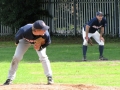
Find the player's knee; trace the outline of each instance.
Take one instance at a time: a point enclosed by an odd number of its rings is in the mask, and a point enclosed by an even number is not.
[[[41,56],[39,59],[41,62],[44,61],[48,60],[47,54],[46,56]]]
[[[85,39],[83,42],[83,45],[87,46],[88,44],[88,43]]]
[[[99,45],[104,45],[104,41],[101,40],[99,43]]]
[[[12,62],[12,66],[17,65],[18,65],[18,64],[21,59],[19,57],[13,56]]]
[[[14,57],[13,55],[13,60],[15,61],[19,61],[24,57],[15,55]]]

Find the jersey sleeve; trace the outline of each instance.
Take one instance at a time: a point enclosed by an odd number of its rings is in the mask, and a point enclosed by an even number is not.
[[[47,30],[43,38],[45,38],[45,44],[41,46],[43,47],[41,48],[44,48],[48,46],[50,43],[51,45],[51,40],[50,35],[48,31],[49,30]]]
[[[107,21],[104,17],[103,21],[104,19],[103,27],[105,27],[107,25]]]
[[[24,29],[23,31],[21,27],[15,35],[15,40],[16,44],[18,44],[20,39],[24,38],[23,37],[23,35]]]

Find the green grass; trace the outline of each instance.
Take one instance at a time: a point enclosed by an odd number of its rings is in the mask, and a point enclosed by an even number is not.
[[[51,64],[53,71],[54,82],[57,83],[81,84],[91,84],[95,85],[110,86],[120,86],[119,84],[120,78],[119,79],[120,72],[119,67],[120,69],[120,62],[111,61],[107,62],[97,62],[93,61],[95,62],[51,62]],[[17,77],[16,78],[14,81],[15,84],[19,84],[36,83],[46,83],[46,78],[43,74],[43,70],[41,64],[37,63],[23,63],[21,62],[18,69],[17,73]],[[1,72],[0,82],[1,84],[5,81],[8,69],[9,69],[9,63],[7,63],[3,62],[5,63],[0,63],[0,68],[2,68],[0,72]]]
[[[82,56],[82,44],[54,44],[54,43],[47,47],[47,55],[48,55],[51,62],[53,73],[54,82],[57,83],[85,84],[89,84],[107,86],[120,86],[119,82],[120,80],[119,75],[120,77],[120,69],[119,71],[120,65],[119,57],[120,51],[120,43],[106,43],[105,48],[104,54],[108,59],[109,57],[109,61],[98,61],[99,54],[98,51],[98,45],[96,44],[93,45],[95,46],[88,46],[88,51],[87,55],[88,61],[86,62],[81,62]],[[14,79],[14,84],[19,84],[24,83],[22,84],[33,83],[46,83],[46,78],[44,74],[42,66],[38,59],[38,57],[36,53],[31,46],[24,56],[23,60],[20,62],[19,67],[17,71],[17,76],[15,80]],[[15,46],[12,41],[12,43],[8,42],[2,42],[0,48],[0,58],[1,56],[0,63],[0,69],[1,67],[0,74],[0,84],[3,84],[6,79],[8,72],[11,60],[15,50]]]

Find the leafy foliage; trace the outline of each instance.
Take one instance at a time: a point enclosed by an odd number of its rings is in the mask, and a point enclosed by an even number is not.
[[[48,10],[44,10],[46,9],[42,8],[42,4],[46,3],[43,1],[45,0],[1,0],[0,5],[1,10],[0,11],[0,15],[2,24],[9,26],[11,26],[17,28],[28,23],[32,23],[36,20],[40,18],[40,16],[45,16],[50,17]],[[47,5],[50,3],[45,4]]]

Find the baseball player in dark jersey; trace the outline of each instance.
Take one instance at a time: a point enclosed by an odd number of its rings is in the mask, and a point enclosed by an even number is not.
[[[84,26],[82,30],[83,42],[83,61],[86,61],[87,60],[86,55],[88,43],[89,38],[91,38],[91,37],[98,43],[99,47],[99,51],[100,55],[99,56],[99,60],[109,60],[107,58],[103,57],[104,44],[104,40],[103,35],[105,26],[107,22],[105,18],[104,19],[103,14],[101,11],[97,11],[99,12],[96,12],[96,17],[93,18]],[[97,31],[100,30],[100,33]]]
[[[24,26],[19,29],[15,36],[15,39],[16,43],[15,43],[17,46],[12,60],[8,75],[8,77],[5,83],[3,84],[5,85],[9,85],[14,79],[16,75],[16,71],[18,67],[18,65],[20,61],[21,59],[22,61],[23,56],[28,49],[31,45],[34,45],[34,42],[36,39],[41,37],[42,38],[46,41],[45,42],[39,49],[40,50],[36,50],[37,53],[40,61],[41,61],[44,71],[45,74],[47,78],[48,82],[48,84],[52,84],[53,83],[52,76],[52,72],[50,64],[50,62],[47,55],[46,54],[46,47],[51,43],[51,39],[48,31],[49,27],[50,26],[48,26],[43,22],[45,21],[39,20],[36,21],[32,24],[28,24]],[[36,49],[35,45],[34,48]]]

